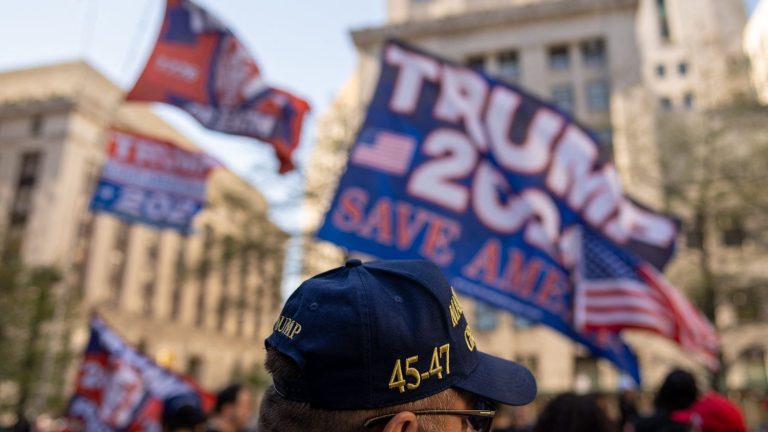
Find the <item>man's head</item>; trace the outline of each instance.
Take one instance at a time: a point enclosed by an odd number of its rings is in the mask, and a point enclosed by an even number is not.
[[[245,427],[249,421],[253,413],[253,398],[251,392],[246,388],[238,384],[226,387],[217,394],[214,412],[218,420],[226,422],[233,430],[239,430]]]
[[[654,406],[658,409],[669,412],[686,409],[692,405],[698,397],[699,393],[695,378],[691,373],[680,369],[674,369],[666,377],[654,399]]]
[[[163,431],[168,432],[200,432],[204,430],[205,422],[205,418],[200,397],[194,393],[186,393],[173,396],[168,398],[163,401],[163,411],[161,416]]]
[[[269,417],[289,416],[291,410],[303,412],[296,420],[298,426],[309,413],[326,414],[362,422],[358,428],[335,428],[339,431],[354,430],[417,431],[418,424],[455,422],[460,431],[469,418],[476,424],[492,417],[491,404],[525,405],[536,396],[536,383],[530,372],[518,364],[490,356],[479,352],[456,294],[435,265],[425,261],[381,261],[362,264],[359,260],[349,260],[345,266],[318,275],[304,282],[288,300],[266,343],[268,350],[267,368],[273,375],[274,387],[268,392],[262,405],[260,430],[271,431],[264,423],[283,420]],[[322,430],[307,423],[306,428],[296,427],[285,431]]]

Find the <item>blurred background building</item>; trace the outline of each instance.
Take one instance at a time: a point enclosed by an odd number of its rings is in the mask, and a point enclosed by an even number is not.
[[[768,1],[760,0],[757,5],[751,16],[744,35],[744,48],[749,57],[751,68],[751,78],[759,99],[761,103],[768,104]]]
[[[60,395],[64,386],[71,390],[71,380],[88,336],[87,317],[95,311],[138,348],[162,364],[196,378],[206,388],[215,389],[234,379],[262,380],[263,340],[270,332],[283,301],[280,292],[286,235],[267,219],[267,203],[258,191],[225,168],[215,168],[208,181],[208,204],[195,218],[194,233],[188,236],[127,223],[107,214],[92,214],[87,207],[105,155],[107,131],[110,126],[168,140],[193,151],[196,146],[150,111],[148,105],[122,104],[123,91],[85,63],[73,62],[0,74],[0,210],[0,248],[4,263],[21,262],[27,267],[48,266],[61,273],[62,281],[52,286],[50,312],[40,345],[45,353],[37,359],[34,374],[40,378],[27,383],[30,389],[11,385],[0,386],[11,400],[20,392],[35,393],[38,403],[47,403],[39,398]],[[24,352],[23,347],[13,346],[13,352]]]
[[[721,326],[730,388],[765,391],[767,329],[755,322],[765,318],[766,299],[750,297],[745,302],[760,312],[753,318],[742,317],[732,297],[740,284],[725,277],[734,273],[765,291],[768,279],[756,261],[765,258],[765,247],[750,230],[729,226],[719,215],[707,214],[703,224],[687,223],[702,216],[673,195],[678,165],[670,161],[689,161],[705,129],[687,134],[669,125],[692,127],[709,121],[703,113],[727,111],[735,105],[750,112],[738,128],[728,129],[724,119],[711,122],[726,125],[715,144],[728,154],[728,143],[765,142],[765,127],[759,124],[741,38],[747,19],[742,0],[388,0],[388,23],[350,32],[359,55],[358,66],[328,112],[318,121],[318,138],[307,177],[307,233],[313,233],[321,223],[378,77],[379,54],[385,38],[396,37],[426,50],[482,70],[554,103],[593,131],[603,147],[603,156],[614,159],[628,194],[653,207],[680,216],[687,230],[681,237],[682,249],[669,272],[673,282],[714,315]],[[567,390],[616,392],[624,381],[607,362],[593,360],[584,350],[552,331],[463,298],[481,348],[522,363],[534,370],[543,395]],[[645,388],[654,390],[670,367],[681,366],[703,372],[698,364],[674,345],[653,336],[635,333],[628,336],[640,358]],[[303,273],[309,275],[342,262],[343,252],[330,244],[307,240]],[[707,233],[707,248],[695,247],[689,225]],[[670,156],[667,142],[683,141]],[[699,164],[679,172],[701,172]],[[723,182],[723,178],[705,179],[705,184]],[[707,298],[706,290],[716,291],[714,298]],[[709,255],[703,265],[701,255]]]

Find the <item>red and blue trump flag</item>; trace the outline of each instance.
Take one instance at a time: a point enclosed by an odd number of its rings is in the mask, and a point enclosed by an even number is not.
[[[75,392],[67,411],[67,417],[82,425],[82,431],[114,431],[137,432],[162,430],[160,423],[164,401],[170,398],[189,395],[199,400],[202,409],[207,411],[212,407],[215,397],[203,390],[190,379],[178,375],[162,367],[129,345],[98,316],[93,316],[90,323],[90,337],[78,375]]]
[[[580,263],[574,259],[574,234],[584,227],[592,228],[600,241],[627,250],[634,250],[661,265],[671,256],[677,231],[676,221],[641,207],[624,196],[613,164],[599,158],[599,147],[593,136],[552,106],[514,87],[474,70],[435,57],[393,40],[384,45],[379,83],[330,208],[317,235],[346,248],[382,258],[427,258],[441,267],[457,291],[536,322],[542,323],[587,346],[595,356],[606,358],[640,382],[637,360],[620,338],[616,327],[580,327],[574,317],[575,294],[572,273]]]
[[[168,0],[165,15],[159,37],[142,74],[125,99],[132,101],[150,101],[167,103],[183,109],[206,128],[229,134],[247,136],[269,143],[274,147],[280,166],[280,173],[293,169],[291,155],[298,145],[304,116],[309,110],[308,102],[290,93],[270,86],[264,82],[260,69],[243,45],[226,26],[208,12],[189,0]]]
[[[110,131],[106,161],[90,202],[90,209],[95,212],[105,212],[113,214],[126,221],[142,223],[162,229],[169,228],[185,234],[191,232],[193,217],[205,206],[207,177],[218,163],[206,154],[183,149],[170,142],[121,131]]]

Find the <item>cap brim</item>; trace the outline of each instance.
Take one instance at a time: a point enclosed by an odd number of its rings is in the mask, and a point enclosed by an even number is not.
[[[455,384],[459,388],[502,404],[511,405],[526,405],[535,399],[537,392],[537,385],[535,379],[530,371],[519,364],[480,352],[479,357],[479,364],[469,377]]]

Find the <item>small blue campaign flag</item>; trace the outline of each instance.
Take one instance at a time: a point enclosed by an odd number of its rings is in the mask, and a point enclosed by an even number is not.
[[[380,78],[364,124],[350,152],[349,163],[317,236],[346,248],[386,259],[427,258],[440,266],[457,291],[552,328],[588,347],[594,355],[607,359],[640,382],[637,360],[615,331],[583,332],[574,325],[573,312],[574,292],[570,273],[575,263],[568,260],[568,241],[580,226],[592,226],[605,238],[624,248],[640,243],[652,251],[670,252],[677,232],[674,221],[638,206],[624,196],[614,166],[599,159],[599,149],[593,137],[558,110],[516,88],[484,74],[428,54],[392,40],[383,49]]]
[[[111,131],[107,149],[108,158],[104,166],[90,203],[90,209],[95,212],[108,212],[130,222],[137,222],[160,228],[170,228],[187,235],[191,230],[193,217],[204,207],[206,196],[206,183],[209,172],[219,163],[203,153],[193,152],[181,148],[169,142],[119,131]]]

